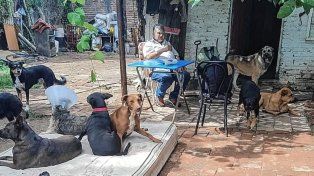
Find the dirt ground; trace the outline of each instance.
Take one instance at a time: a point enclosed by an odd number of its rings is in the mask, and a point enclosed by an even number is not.
[[[111,111],[121,104],[121,92],[120,77],[119,56],[115,54],[106,55],[105,62],[104,64],[99,61],[91,61],[88,57],[89,53],[80,54],[76,53],[61,53],[59,56],[51,58],[39,58],[27,60],[25,67],[41,64],[48,66],[53,70],[57,78],[61,75],[66,77],[67,81],[66,86],[74,90],[78,97],[78,103],[71,108],[71,113],[79,115],[84,115],[88,116],[92,110],[86,101],[86,97],[91,93],[97,91],[102,92],[107,92],[115,95],[106,102],[110,111]],[[33,89],[30,90],[30,118],[28,122],[33,129],[38,133],[46,131],[49,124],[49,120],[51,116],[51,107],[44,93],[44,88]],[[0,153],[13,146],[12,141],[1,139],[0,137]],[[96,72],[98,81],[95,83],[90,82],[90,74],[93,66]],[[128,84],[132,82],[136,77],[135,72],[128,72]],[[134,86],[128,86],[128,93],[135,92]],[[0,124],[0,128],[4,127],[7,121],[5,118]],[[15,90],[11,89],[1,90],[15,94],[16,94]],[[135,60],[136,59],[128,58],[127,63]]]

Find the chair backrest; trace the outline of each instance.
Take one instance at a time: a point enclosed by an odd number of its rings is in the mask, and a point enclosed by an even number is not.
[[[199,85],[202,95],[206,94],[207,95],[211,98],[219,98],[227,96],[227,98],[231,98],[232,94],[231,89],[232,91],[232,84],[234,72],[234,68],[233,65],[227,62],[223,61],[204,61],[200,63],[199,63],[196,68]]]

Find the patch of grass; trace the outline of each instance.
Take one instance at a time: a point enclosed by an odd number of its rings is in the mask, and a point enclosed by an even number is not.
[[[2,63],[0,63],[0,90],[5,89],[9,89],[13,87],[12,80],[10,75],[10,71],[9,68]]]

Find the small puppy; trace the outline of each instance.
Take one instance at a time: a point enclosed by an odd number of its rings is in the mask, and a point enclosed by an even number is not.
[[[9,93],[0,93],[0,119],[2,119],[6,117],[9,121],[13,121],[15,118],[19,117],[23,109],[21,108],[23,107],[22,103],[17,96]],[[26,114],[26,119],[28,116],[28,114]]]
[[[55,132],[60,134],[69,135],[79,135],[83,132],[88,118],[85,116],[77,116],[70,113],[71,112],[64,108],[63,108],[60,106],[55,106],[57,107],[53,108],[53,112],[48,129],[46,132],[47,133],[51,133]]]
[[[259,104],[265,111],[274,115],[278,115],[282,113],[288,112],[293,115],[299,116],[301,115],[297,112],[296,112],[289,107],[288,104],[289,103],[294,101],[294,98],[292,92],[289,88],[285,87],[275,93],[266,93],[262,92],[261,95],[261,99],[259,103]]]
[[[115,130],[118,134],[121,141],[122,142],[123,137],[125,137],[129,135],[134,131],[135,131],[142,135],[147,137],[154,142],[158,143],[162,142],[158,139],[157,139],[143,129],[141,128],[139,115],[138,115],[142,109],[142,95],[140,94],[129,94],[131,95],[126,95],[122,97],[122,101],[125,105],[120,107],[114,112],[110,115],[111,120],[113,124]]]
[[[130,142],[127,146],[125,150],[121,153],[121,142],[118,135],[114,130],[107,109],[106,105],[105,100],[113,96],[107,93],[103,93],[95,92],[87,97],[87,102],[93,107],[93,111],[86,124],[85,129],[79,137],[80,141],[84,135],[87,134],[89,143],[94,155],[106,156],[111,155],[126,155],[130,146]]]
[[[21,169],[41,167],[51,166],[59,164],[65,162],[74,158],[79,155],[82,151],[82,146],[80,141],[76,137],[72,136],[64,136],[52,139],[43,138],[36,134],[22,118],[17,118],[16,121],[13,121],[7,124],[4,129],[0,129],[0,137],[5,139],[9,139],[14,140],[15,144],[12,151],[13,153],[13,157],[7,156],[0,157],[0,160],[14,161],[12,163],[0,161],[0,166],[6,166],[15,169]]]
[[[230,53],[229,52],[225,58],[226,61],[234,65],[235,69],[234,79],[233,80],[233,84],[235,89],[238,89],[236,82],[239,75],[240,74],[247,76],[251,76],[253,81],[258,85],[258,81],[259,77],[265,73],[271,64],[273,60],[274,54],[274,50],[273,48],[269,46],[265,46],[258,52],[252,55],[246,56],[234,55]]]
[[[252,81],[245,81],[242,86],[239,97],[239,105],[238,103],[239,109],[242,104],[243,104],[247,119],[247,126],[251,128],[249,129],[253,129],[257,123],[257,120],[259,116],[259,102],[261,98],[260,91],[259,87]]]
[[[14,86],[16,89],[19,98],[22,102],[22,91],[25,91],[26,95],[26,106],[25,110],[28,111],[29,109],[29,89],[40,81],[44,81],[44,87],[47,88],[55,84],[63,85],[66,84],[66,78],[61,76],[61,80],[56,79],[54,73],[50,68],[43,65],[34,66],[26,68],[23,67],[24,62],[15,61],[11,61],[7,59],[8,60],[2,60],[10,69],[10,73]]]

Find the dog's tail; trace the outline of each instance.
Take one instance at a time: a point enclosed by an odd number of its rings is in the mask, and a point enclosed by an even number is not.
[[[127,155],[129,149],[131,145],[130,141],[121,153],[121,155]]]
[[[67,83],[65,82],[67,82],[65,77],[64,76],[60,76],[61,78],[61,80],[59,80],[55,78],[54,82],[58,85],[63,85]]]

